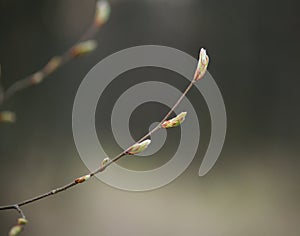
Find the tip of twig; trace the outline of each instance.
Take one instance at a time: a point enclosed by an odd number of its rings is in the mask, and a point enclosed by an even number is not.
[[[25,218],[19,218],[17,222],[17,225],[13,226],[10,231],[9,234],[9,236],[15,236],[19,235],[22,231],[24,227],[28,222]]]
[[[106,23],[109,17],[111,9],[110,10],[110,6],[108,2],[108,1],[99,0],[97,3],[96,8],[95,16],[94,20],[94,24],[98,27],[99,27],[105,23]]]
[[[209,62],[209,58],[207,54],[205,49],[203,48],[201,48],[199,55],[199,59],[196,71],[194,77],[195,80],[197,81],[203,78],[207,70],[208,64]]]

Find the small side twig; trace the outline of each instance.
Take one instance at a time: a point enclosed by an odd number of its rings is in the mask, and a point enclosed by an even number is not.
[[[110,4],[105,0],[96,0],[95,11],[93,22],[83,35],[81,36],[79,40],[63,53],[59,56],[52,57],[41,69],[30,75],[13,83],[11,86],[5,89],[2,82],[2,69],[0,64],[0,106],[4,104],[8,100],[14,96],[17,92],[38,84],[45,80],[45,79],[59,68],[72,60],[76,58],[89,53],[95,49],[97,45],[96,41],[92,39],[103,24],[105,24],[108,19],[110,12]],[[26,217],[21,208],[22,206],[65,190],[77,184],[75,180],[74,182],[59,188],[53,190],[47,193],[19,203],[0,207],[0,210],[14,209],[22,216],[17,220],[17,224],[10,229],[9,236],[16,236],[22,231],[27,223]],[[0,111],[0,122],[15,122],[16,118],[15,113],[10,111]]]
[[[18,92],[32,86],[40,83],[51,74],[59,68],[69,62],[73,59],[88,53],[92,51],[96,48],[97,44],[96,40],[89,40],[94,37],[98,30],[108,19],[110,12],[110,7],[107,1],[103,0],[96,1],[96,3],[94,20],[90,26],[77,42],[72,45],[72,46],[59,56],[55,56],[50,59],[41,69],[30,75],[13,83],[10,87],[5,90],[0,86],[0,106],[6,101],[14,96]]]
[[[18,211],[18,212],[21,216],[19,219],[18,217],[17,224],[10,229],[9,236],[15,236],[19,234],[24,228],[25,226],[28,222],[26,219],[26,218],[23,212],[19,206],[19,205],[16,204],[16,205],[9,206],[12,207]],[[10,209],[12,208],[8,208],[6,209]]]

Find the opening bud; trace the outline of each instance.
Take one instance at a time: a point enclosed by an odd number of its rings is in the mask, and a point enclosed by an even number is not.
[[[137,154],[143,151],[148,147],[151,142],[151,140],[149,139],[145,140],[143,142],[137,143],[132,146],[127,150],[127,154],[128,154],[132,155]]]
[[[71,55],[74,57],[76,57],[84,55],[93,51],[97,46],[97,42],[94,40],[86,40],[88,41],[81,42],[75,45],[71,50]]]
[[[209,58],[207,54],[205,49],[201,48],[199,55],[199,59],[196,71],[194,77],[195,80],[197,81],[203,78],[206,72],[209,61]]]
[[[13,226],[10,231],[9,234],[9,236],[16,236],[20,234],[23,228],[21,225],[15,225],[17,226]]]
[[[185,119],[185,117],[187,113],[188,112],[181,112],[180,114],[173,118],[162,123],[161,127],[167,129],[165,128],[170,128],[179,126]]]
[[[110,13],[110,6],[108,2],[106,1],[98,1],[96,7],[95,17],[94,22],[97,27],[98,27],[104,24],[108,20]]]

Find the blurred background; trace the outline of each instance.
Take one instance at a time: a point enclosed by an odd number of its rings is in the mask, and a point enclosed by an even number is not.
[[[18,202],[67,183],[88,171],[77,153],[72,134],[72,109],[74,97],[82,79],[93,66],[108,55],[129,47],[146,44],[163,45],[179,49],[197,58],[200,47],[205,47],[211,59],[209,69],[222,92],[227,111],[228,121],[227,137],[221,155],[213,169],[203,177],[198,177],[198,170],[209,141],[209,113],[205,103],[193,89],[189,95],[200,119],[202,136],[197,155],[187,170],[177,179],[163,188],[146,192],[127,192],[110,187],[96,179],[63,193],[23,207],[29,222],[22,235],[146,235],[208,235],[212,236],[283,235],[299,235],[300,205],[300,177],[299,142],[300,138],[299,81],[300,26],[299,1],[246,0],[242,1],[166,0],[111,0],[112,13],[109,20],[95,36],[100,46],[86,57],[77,59],[62,67],[41,84],[21,92],[2,106],[1,110],[16,111],[17,121],[12,124],[0,123],[0,205]],[[95,1],[48,0],[32,1],[0,0],[0,57],[3,85],[7,87],[17,80],[38,70],[53,56],[59,54],[76,42],[93,20]],[[122,76],[132,82],[137,78],[152,79],[174,84],[183,91],[188,82],[173,72],[155,68],[144,68],[127,72]],[[118,164],[134,169],[149,169],[159,166],[169,159],[179,138],[176,130],[160,155],[147,159],[125,158]],[[142,118],[154,114],[162,114],[168,109],[160,104],[146,104],[135,111],[130,129],[134,138],[139,138],[159,116],[153,116],[151,121],[143,122]],[[111,155],[118,153],[120,148],[113,139],[110,127],[96,123],[99,139]],[[0,211],[0,235],[6,235],[18,216],[15,211]],[[100,106],[114,105],[108,89],[102,103],[98,104],[96,117],[100,117]],[[117,85],[112,83],[109,89],[125,91],[127,85]]]

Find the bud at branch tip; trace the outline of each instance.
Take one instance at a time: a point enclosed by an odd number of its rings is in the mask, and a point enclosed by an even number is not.
[[[199,55],[199,59],[197,67],[195,72],[194,79],[196,81],[197,81],[203,78],[206,72],[209,61],[209,58],[207,54],[205,49],[201,48]]]
[[[24,227],[24,225],[25,225],[29,222],[24,218],[18,218],[17,225],[13,226],[10,231],[9,234],[9,236],[16,236],[20,234]]]
[[[106,23],[109,17],[110,13],[110,6],[108,2],[106,1],[98,1],[96,6],[96,10],[95,14],[94,23],[97,27],[99,27],[105,23]]]

